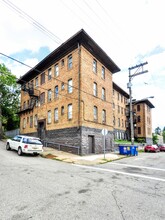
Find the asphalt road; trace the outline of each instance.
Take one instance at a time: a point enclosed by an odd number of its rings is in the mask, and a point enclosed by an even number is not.
[[[15,151],[5,151],[5,144],[0,141],[0,219],[5,220],[26,220],[30,219],[39,220],[88,220],[165,220],[165,214],[165,153],[145,153],[141,154],[137,157],[131,157],[102,165],[92,166],[83,166],[75,165],[53,160],[32,156],[26,155],[19,157]]]

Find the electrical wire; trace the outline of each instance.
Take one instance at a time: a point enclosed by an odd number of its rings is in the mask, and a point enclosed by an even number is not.
[[[61,44],[62,42],[62,41],[59,37],[54,34],[41,24],[35,20],[30,16],[26,13],[11,2],[8,0],[2,0],[5,5],[9,7],[9,8],[15,12],[25,20],[29,23],[31,24],[40,31],[45,34],[54,41],[58,44]]]

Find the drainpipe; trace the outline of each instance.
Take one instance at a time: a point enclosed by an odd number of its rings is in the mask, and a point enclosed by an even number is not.
[[[80,92],[81,86],[81,49],[79,43],[78,44],[78,129],[80,133],[80,152],[78,153],[82,154],[82,130],[80,124],[80,115],[81,105],[80,94],[81,90]]]

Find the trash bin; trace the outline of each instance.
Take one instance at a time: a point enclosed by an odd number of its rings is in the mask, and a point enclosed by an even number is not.
[[[128,146],[119,145],[119,153],[122,155],[127,155],[128,152],[127,147]]]
[[[121,155],[125,155],[136,156],[138,155],[138,151],[137,150],[138,146],[129,146],[119,145],[119,152]]]

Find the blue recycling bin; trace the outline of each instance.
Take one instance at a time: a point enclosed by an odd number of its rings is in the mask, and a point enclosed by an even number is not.
[[[137,150],[138,146],[129,146],[119,145],[119,152],[122,156],[123,155],[138,156],[138,151]]]

